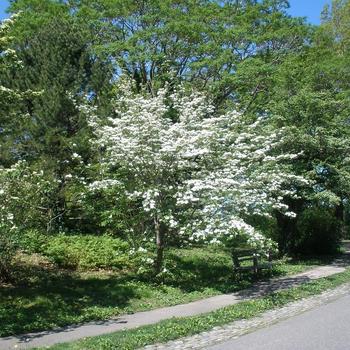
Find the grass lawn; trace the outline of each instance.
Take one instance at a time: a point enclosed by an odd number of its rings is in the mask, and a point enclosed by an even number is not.
[[[249,286],[253,281],[252,275],[247,275],[242,281],[237,281],[232,278],[232,264],[229,254],[213,248],[194,248],[190,249],[173,249],[168,252],[166,264],[169,271],[162,280],[154,282],[131,273],[107,271],[77,272],[59,269],[52,265],[43,263],[42,259],[35,256],[21,258],[18,264],[17,271],[20,281],[14,285],[6,285],[0,286],[0,336],[5,336],[49,329],[70,324],[95,320],[106,319],[113,316],[188,302],[215,295],[235,291]],[[293,274],[322,263],[318,260],[306,261],[281,261],[276,264],[270,275],[277,276]],[[269,277],[267,272],[261,278]]]
[[[286,290],[276,292],[258,299],[243,302],[202,315],[184,318],[175,318],[158,323],[153,325],[145,326],[130,330],[121,331],[106,335],[88,338],[76,342],[60,344],[50,347],[51,350],[128,350],[137,349],[147,345],[177,339],[182,337],[196,334],[234,321],[240,319],[248,319],[256,316],[267,310],[280,307],[290,302],[314,295],[319,294],[328,289],[336,287],[344,283],[350,282],[350,268],[344,272],[339,274],[313,281],[297,287]]]

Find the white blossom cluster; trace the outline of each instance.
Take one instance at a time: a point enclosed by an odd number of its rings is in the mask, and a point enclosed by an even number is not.
[[[30,169],[26,161],[19,161],[7,169],[0,167],[0,229],[4,229],[4,232],[14,230],[21,226],[25,226],[28,221],[29,223],[35,216],[35,220],[39,220],[47,215],[48,209],[47,204],[52,191],[56,188],[58,181],[46,176],[43,170],[36,170]]]
[[[0,21],[0,72],[8,70],[9,68],[18,70],[23,68],[23,62],[18,58],[17,53],[11,46],[13,46],[13,38],[10,34],[11,28],[21,15],[21,12],[17,12],[19,13],[14,14],[9,18]],[[15,105],[17,101],[21,100],[24,96],[32,96],[34,97],[42,94],[42,91],[31,91],[33,90],[22,91],[2,85],[0,81],[0,98],[3,104]]]
[[[13,206],[8,205],[18,199],[14,197],[11,194],[9,181],[7,181],[8,176],[9,176],[16,171],[17,165],[10,168],[5,169],[0,167],[0,234],[2,230],[7,231],[5,230],[11,231],[16,229],[16,226],[14,222]]]
[[[283,196],[294,194],[294,184],[307,182],[302,178],[288,173],[283,166],[283,160],[296,158],[296,154],[277,154],[276,151],[283,142],[284,130],[272,133],[265,129],[263,121],[259,120],[253,123],[247,123],[242,115],[236,111],[220,115],[214,114],[214,109],[205,95],[197,92],[187,93],[183,89],[170,93],[165,89],[159,91],[157,95],[152,97],[144,94],[133,94],[126,83],[124,94],[116,100],[116,118],[110,118],[107,123],[100,122],[95,116],[90,119],[97,137],[96,145],[105,151],[101,164],[106,168],[117,168],[120,175],[119,182],[111,179],[94,183],[92,187],[101,188],[116,185],[125,190],[132,200],[139,198],[143,205],[141,209],[151,218],[157,216],[169,228],[177,228],[178,232],[190,235],[191,240],[205,239],[215,243],[226,237],[234,237],[239,234],[245,234],[252,245],[267,242],[265,238],[243,219],[249,215],[269,215],[273,209],[293,215],[282,202]],[[114,180],[116,174],[111,174]]]

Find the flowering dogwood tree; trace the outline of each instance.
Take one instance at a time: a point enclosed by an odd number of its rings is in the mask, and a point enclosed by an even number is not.
[[[111,118],[105,123],[95,117],[90,118],[97,137],[96,146],[104,150],[101,164],[106,170],[102,179],[89,186],[93,189],[103,189],[117,188],[131,200],[136,200],[140,203],[139,210],[147,217],[150,227],[154,230],[157,247],[156,270],[160,271],[162,265],[166,236],[172,232],[185,236],[192,240],[208,240],[213,243],[244,235],[252,246],[265,248],[270,242],[244,221],[250,214],[267,215],[273,210],[283,211],[287,215],[293,215],[281,201],[284,195],[293,193],[293,183],[305,180],[290,174],[284,169],[281,161],[295,157],[295,153],[276,155],[276,150],[283,141],[283,130],[273,133],[267,132],[262,119],[252,123],[247,123],[241,114],[235,110],[221,115],[217,114],[205,95],[198,92],[186,93],[182,88],[172,93],[161,89],[155,97],[132,93],[128,83],[123,94],[117,99],[115,106],[117,117]]]

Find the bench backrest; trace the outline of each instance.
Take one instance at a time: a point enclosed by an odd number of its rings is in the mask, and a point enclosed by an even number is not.
[[[252,261],[255,266],[258,262],[258,258],[260,255],[257,250],[253,249],[233,249],[232,252],[232,258],[233,262],[236,267],[240,267],[242,261]],[[272,255],[269,251],[268,256],[268,261],[272,261]]]

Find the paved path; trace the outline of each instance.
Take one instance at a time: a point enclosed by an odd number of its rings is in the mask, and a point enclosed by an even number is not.
[[[248,350],[297,350],[322,349],[333,350],[331,344],[339,339],[333,337],[329,337],[329,345],[321,345],[309,348],[305,344],[320,344],[319,340],[328,338],[331,329],[336,333],[346,332],[347,336],[340,337],[337,345],[344,344],[339,349],[350,350],[350,338],[349,326],[350,318],[350,283],[349,283],[315,296],[290,303],[281,308],[270,310],[254,318],[246,320],[242,319],[220,327],[216,327],[209,331],[165,343],[146,346],[144,350],[197,350],[201,349],[212,350]],[[315,308],[315,312],[310,311],[311,317],[307,315],[303,316],[304,312]],[[327,304],[337,299],[342,300],[338,303],[331,304],[328,308]],[[343,307],[343,313],[338,311]],[[345,338],[349,340],[346,344]]]
[[[263,350],[267,349],[272,350],[293,350],[297,349],[304,350],[317,350],[321,349],[334,350],[349,350],[350,346],[350,333],[349,329],[350,319],[350,293],[335,301],[298,315],[273,325],[256,331],[241,337],[235,340],[230,340],[220,344],[210,347],[205,348],[209,350],[229,350],[233,349],[238,350]]]
[[[346,263],[341,259],[330,265],[323,266],[292,276],[272,280],[265,282],[260,282],[250,288],[237,293],[216,296],[209,298],[185,304],[162,308],[123,316],[106,321],[96,322],[92,322],[81,325],[73,325],[55,330],[9,337],[0,338],[0,350],[17,349],[29,349],[33,347],[47,346],[59,343],[72,341],[89,336],[94,336],[126,329],[130,329],[149,324],[153,324],[163,320],[175,317],[183,317],[196,315],[216,310],[223,307],[235,304],[243,300],[247,300],[268,294],[274,291],[288,288],[302,284],[311,280],[335,274],[344,271]]]

